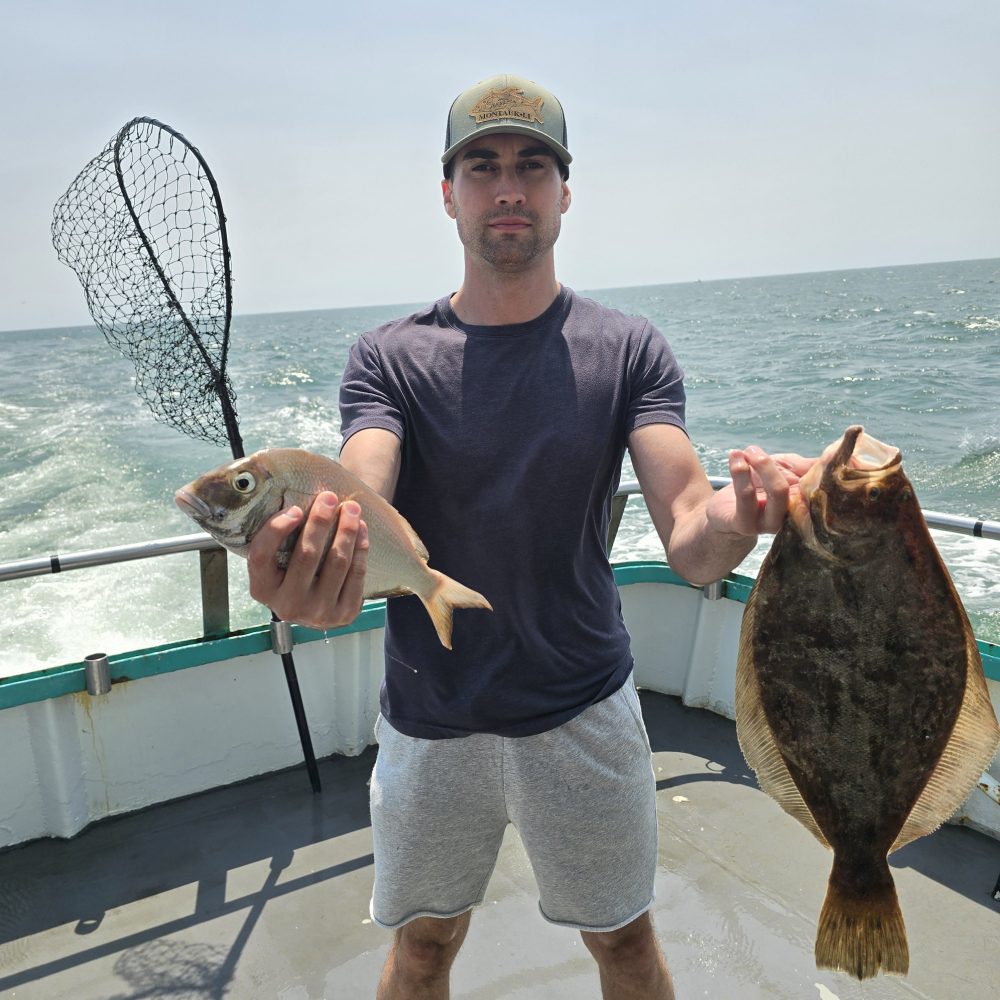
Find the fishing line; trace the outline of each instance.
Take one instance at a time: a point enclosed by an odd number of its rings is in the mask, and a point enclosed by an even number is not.
[[[157,419],[196,439],[230,447],[234,460],[245,456],[235,405],[236,397],[227,373],[232,313],[232,274],[226,223],[217,183],[201,153],[182,134],[155,119],[139,116],[122,127],[97,156],[86,165],[54,207],[51,233],[58,258],[77,273],[93,320],[110,344],[134,363],[137,391]],[[320,791],[320,781],[291,652],[274,644],[281,657],[308,773],[314,793]],[[272,613],[272,634],[280,620]]]

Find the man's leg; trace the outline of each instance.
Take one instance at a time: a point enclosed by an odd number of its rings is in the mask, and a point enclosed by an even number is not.
[[[467,932],[472,907],[482,902],[508,822],[502,789],[500,738],[483,734],[457,739],[424,740],[402,735],[380,716],[375,730],[380,746],[371,782],[371,811],[375,866],[371,916],[377,925],[395,932],[376,995],[381,1000],[438,1000],[449,997],[449,970]]]
[[[655,778],[639,700],[631,678],[620,689],[555,730],[505,743],[505,787],[511,819],[517,826],[538,882],[541,914],[551,922],[582,930],[586,945],[598,961],[605,998],[671,1000],[675,995],[647,913],[653,901],[658,849]]]
[[[618,930],[607,932],[581,932],[585,944],[598,963],[604,1000],[675,1000],[671,978],[657,940],[648,911]]]
[[[397,930],[379,982],[377,1000],[448,1000],[450,993],[450,970],[468,930],[471,917],[471,910],[452,918],[417,917]]]

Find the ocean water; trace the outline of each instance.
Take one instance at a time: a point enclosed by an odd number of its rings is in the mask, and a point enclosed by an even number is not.
[[[689,431],[708,474],[726,475],[728,449],[755,443],[769,450],[814,455],[856,421],[876,437],[900,448],[923,508],[1000,520],[1000,259],[583,292],[628,313],[646,315],[665,333],[686,372]],[[226,450],[189,439],[156,421],[134,391],[134,367],[90,327],[0,333],[0,563],[192,533],[197,527],[175,508],[175,488],[228,458]],[[195,636],[201,631],[197,556],[180,555],[0,584],[0,675],[72,662],[98,650],[109,653]],[[359,333],[418,304],[234,317],[229,368],[247,452],[266,446],[300,446],[335,456],[340,444],[337,387],[348,349]],[[1000,547],[997,543],[934,532],[980,638],[1000,639]],[[616,560],[663,556],[640,499],[629,504],[613,554]],[[230,558],[230,596],[234,629],[267,621],[267,612],[248,597],[244,563]],[[740,569],[752,575],[771,541],[765,537]]]

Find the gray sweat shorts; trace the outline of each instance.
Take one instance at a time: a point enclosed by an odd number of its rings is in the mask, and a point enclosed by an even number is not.
[[[655,787],[650,747],[631,675],[620,689],[560,727],[534,736],[507,738],[483,733],[460,738],[425,740],[402,735],[380,716],[376,725],[379,749],[370,788],[375,864],[375,880],[370,912],[374,923],[392,930],[420,916],[453,917],[482,902],[508,822],[517,829],[535,874],[542,916],[553,923],[587,931],[612,931],[630,922],[651,906],[657,855]]]

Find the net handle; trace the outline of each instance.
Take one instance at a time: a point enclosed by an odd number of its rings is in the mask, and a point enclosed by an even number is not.
[[[213,174],[201,153],[180,132],[151,117],[139,117],[132,120],[120,129],[114,144],[114,165],[119,188],[136,231],[172,305],[182,319],[213,378],[214,390],[220,401],[227,435],[234,459],[244,457],[245,453],[236,415],[225,387],[224,376],[227,364],[232,310],[230,253],[226,226],[220,193]],[[121,146],[127,133],[134,127],[141,124],[147,124],[162,130],[178,141],[195,156],[209,183],[217,210],[223,257],[225,292],[225,308],[222,355],[218,371],[213,363],[200,337],[175,294],[168,278],[163,270],[140,222],[126,187],[120,157]]]

